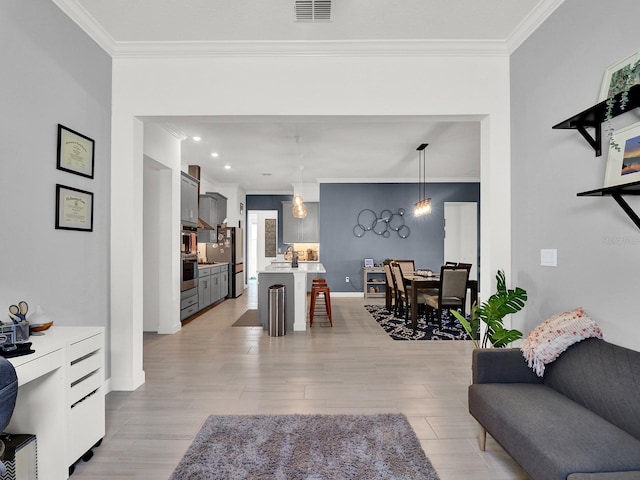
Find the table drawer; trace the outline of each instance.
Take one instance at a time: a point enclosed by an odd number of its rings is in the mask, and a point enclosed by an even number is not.
[[[71,344],[69,351],[69,356],[70,362],[74,362],[80,358],[98,350],[104,349],[104,339],[103,335],[96,335],[87,339]]]
[[[102,386],[102,370],[96,370],[91,372],[86,376],[72,383],[71,384],[69,392],[69,403],[72,407],[77,402]]]

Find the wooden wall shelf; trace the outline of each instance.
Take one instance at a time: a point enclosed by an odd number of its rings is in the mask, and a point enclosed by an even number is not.
[[[574,129],[578,131],[593,148],[596,156],[602,156],[602,123],[604,122],[606,113],[606,101],[603,101],[575,115],[552,127],[554,129]],[[612,112],[613,118],[640,106],[640,85],[635,85],[630,90],[628,96],[628,102],[622,109],[620,105],[622,94],[615,95],[615,103]],[[595,138],[585,129],[590,128],[595,129]]]
[[[602,155],[602,125],[604,121],[607,107],[605,100],[584,111],[552,127],[554,129],[576,129],[593,148],[597,157]],[[640,230],[640,218],[623,198],[624,195],[640,195],[640,181],[626,184],[600,188],[579,193],[576,195],[595,197],[611,196]],[[640,107],[640,85],[635,85],[629,90],[627,104],[623,107],[619,106],[623,94],[615,95],[615,103],[612,110],[612,118],[634,109]],[[595,128],[595,137],[591,136],[586,128]]]
[[[638,228],[640,228],[640,218],[624,199],[621,197],[624,195],[632,195],[636,196],[640,195],[640,181],[630,183],[602,188],[594,190],[578,193],[578,196],[600,197],[605,196],[611,196],[616,201]]]

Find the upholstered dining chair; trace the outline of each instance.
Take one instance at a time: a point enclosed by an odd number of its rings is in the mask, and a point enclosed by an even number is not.
[[[460,268],[457,266],[449,266],[445,265],[441,267],[440,280],[440,288],[437,294],[425,294],[425,301],[428,307],[437,310],[438,323],[440,328],[442,328],[442,310],[446,308],[452,308],[461,310],[461,313],[464,317],[466,308],[466,296],[469,271],[467,268]]]
[[[386,307],[389,312],[392,308],[395,309],[397,305],[397,289],[396,284],[391,265],[389,263],[385,263],[384,265],[386,285],[385,284],[386,292]]]
[[[413,274],[415,271],[415,261],[413,260],[395,260],[395,264],[396,262],[400,267],[402,271],[402,272],[405,276],[408,275]]]
[[[472,264],[470,263],[463,263],[461,262],[457,264],[458,269],[459,268],[466,268],[467,270],[471,270]]]
[[[410,287],[408,287],[401,267],[397,262],[392,263],[393,272],[398,292],[398,297],[397,305],[401,304],[404,310],[405,324],[409,319],[409,311],[411,308],[411,294]],[[426,304],[426,294],[421,291],[417,291],[417,306]],[[399,313],[398,307],[396,310],[396,317]]]

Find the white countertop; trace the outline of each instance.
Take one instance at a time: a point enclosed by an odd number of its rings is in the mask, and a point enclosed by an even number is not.
[[[324,266],[319,262],[299,262],[298,268],[292,268],[290,263],[284,264],[278,264],[278,266],[272,265],[267,266],[264,270],[257,271],[261,274],[264,273],[326,273]]]

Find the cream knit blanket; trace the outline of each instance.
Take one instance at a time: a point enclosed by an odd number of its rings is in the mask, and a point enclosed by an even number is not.
[[[543,376],[546,364],[553,362],[563,352],[571,345],[590,337],[603,338],[602,332],[595,322],[588,317],[582,308],[578,308],[572,311],[556,314],[530,332],[522,344],[521,349],[529,367],[533,369],[539,377]]]

